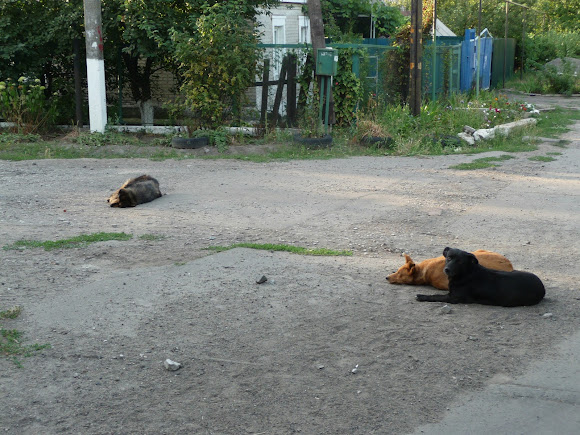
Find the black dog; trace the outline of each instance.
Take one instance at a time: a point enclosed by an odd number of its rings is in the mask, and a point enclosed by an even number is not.
[[[534,274],[522,271],[516,271],[508,272],[488,269],[480,265],[477,259],[473,254],[457,249],[446,247],[443,253],[445,257],[445,266],[444,271],[449,279],[449,293],[444,295],[417,295],[417,301],[456,303],[475,303],[508,307],[534,305],[540,302],[545,295],[545,289],[541,280]]]
[[[152,201],[162,196],[159,187],[158,181],[154,178],[148,175],[143,175],[136,178],[130,179],[125,182],[122,187],[113,193],[107,201],[111,207],[135,207],[136,205]]]

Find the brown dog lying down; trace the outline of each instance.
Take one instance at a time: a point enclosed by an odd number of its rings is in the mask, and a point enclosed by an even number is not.
[[[148,175],[143,175],[136,178],[130,179],[125,182],[122,187],[113,193],[107,201],[111,207],[135,207],[136,205],[152,201],[162,196],[159,187],[158,181],[154,178]]]
[[[385,278],[392,284],[429,285],[441,290],[448,290],[449,283],[448,278],[444,272],[445,260],[444,256],[428,259],[418,263],[413,262],[410,256],[405,254],[406,263],[395,272]],[[486,268],[505,271],[513,271],[513,267],[510,261],[502,255],[494,252],[479,249],[473,252],[480,264]]]

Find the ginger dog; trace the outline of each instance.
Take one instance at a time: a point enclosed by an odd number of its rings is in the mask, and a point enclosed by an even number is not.
[[[445,262],[445,257],[442,256],[425,260],[419,263],[415,263],[408,254],[404,254],[406,263],[395,272],[385,278],[392,284],[425,285],[430,285],[441,290],[449,290],[449,285],[448,278],[444,272]],[[477,250],[473,252],[481,265],[487,268],[492,269],[506,271],[513,271],[513,267],[510,261],[502,255],[494,252],[483,250]]]

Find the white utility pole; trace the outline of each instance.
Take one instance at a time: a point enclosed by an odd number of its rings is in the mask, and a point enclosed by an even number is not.
[[[90,129],[91,132],[95,132],[104,133],[107,121],[105,77],[103,47],[103,38],[101,14],[101,0],[84,0],[84,16],[85,30],[87,74]]]

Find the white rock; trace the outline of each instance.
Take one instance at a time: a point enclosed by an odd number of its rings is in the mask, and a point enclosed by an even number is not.
[[[462,132],[457,135],[461,140],[462,140],[466,142],[470,145],[474,145],[475,143],[475,139],[470,135],[466,133]]]
[[[440,308],[440,313],[443,314],[447,314],[451,313],[452,309],[449,305],[446,304]]]
[[[171,371],[175,371],[181,368],[182,366],[180,363],[173,361],[170,359],[166,359],[164,362],[164,366],[167,370]]]
[[[480,129],[476,130],[473,134],[473,139],[474,137],[475,141],[491,139],[495,137],[495,130],[496,129],[493,128],[489,129]]]

